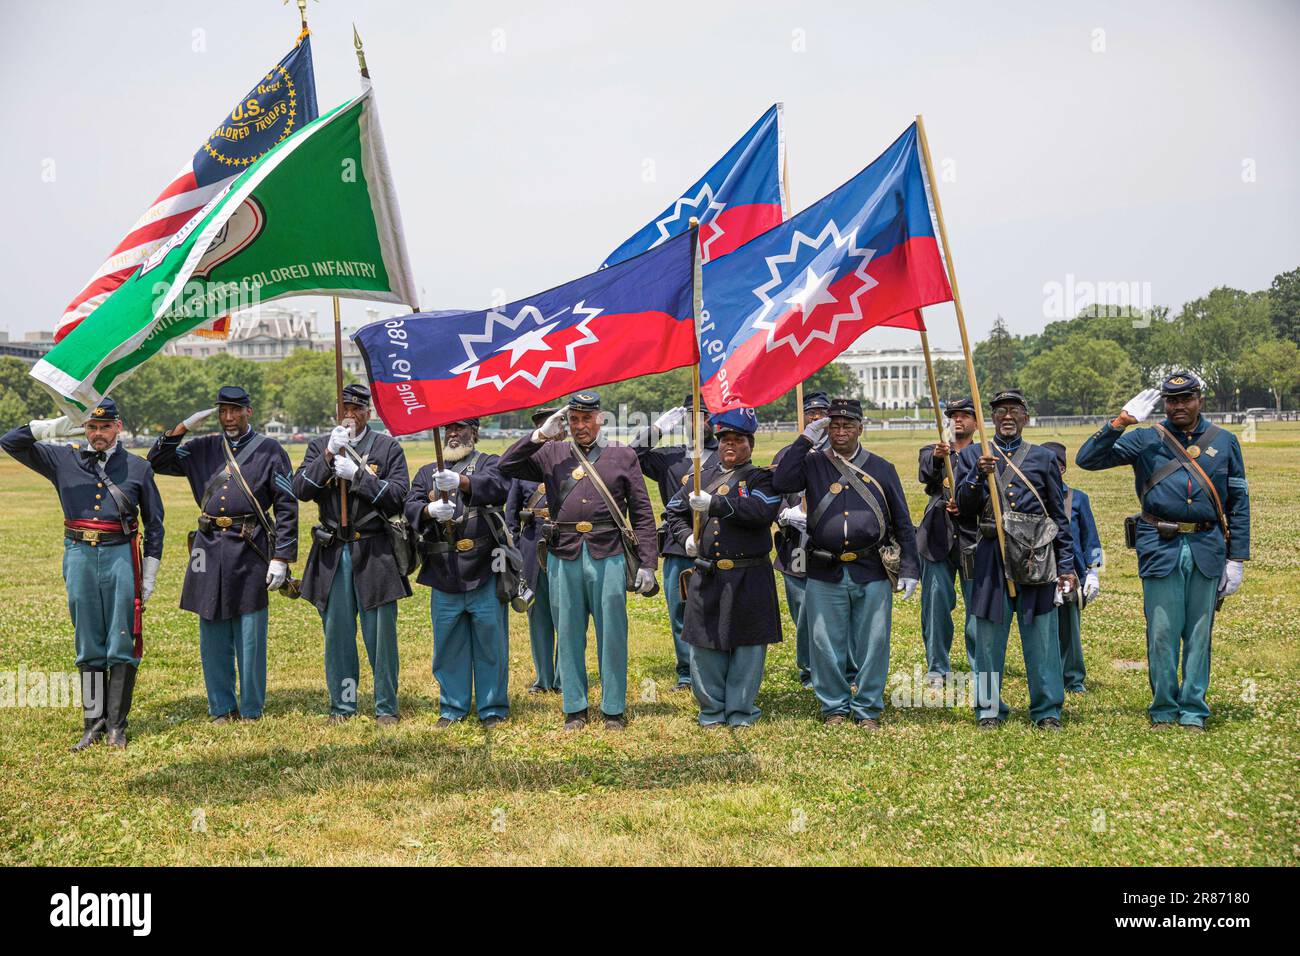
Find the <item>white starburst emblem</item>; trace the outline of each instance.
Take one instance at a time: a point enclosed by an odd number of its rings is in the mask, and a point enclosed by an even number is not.
[[[598,342],[597,336],[589,330],[588,324],[604,310],[586,306],[584,299],[571,307],[574,314],[582,317],[577,323],[559,331],[560,341],[553,342],[546,339],[562,324],[558,319],[571,309],[567,307],[547,317],[533,305],[523,306],[513,317],[491,309],[486,314],[486,324],[483,333],[462,333],[459,337],[467,359],[450,370],[456,375],[469,372],[468,388],[490,384],[501,390],[516,379],[524,379],[539,388],[551,369],[576,370],[575,353],[580,347]],[[492,346],[502,328],[514,332],[523,326],[526,330],[479,356],[475,346]],[[550,352],[560,352],[560,358],[545,358],[537,365],[535,352],[544,356]],[[500,362],[495,355],[509,353],[509,362]]]

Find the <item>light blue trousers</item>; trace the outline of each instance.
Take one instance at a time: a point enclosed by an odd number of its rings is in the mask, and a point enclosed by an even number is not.
[[[496,580],[491,575],[483,584],[469,592],[445,592],[431,588],[431,617],[434,639],[432,671],[440,689],[440,716],[454,721],[466,717],[476,701],[478,718],[505,717],[509,711],[507,606],[497,599]]]
[[[692,682],[691,647],[682,638],[686,602],[682,599],[679,588],[679,579],[682,571],[693,566],[693,562],[690,558],[669,555],[663,557],[663,590],[665,594],[670,617],[670,623],[675,655],[675,670],[677,681],[687,683]]]
[[[531,653],[534,664],[536,677],[533,686],[546,691],[557,690],[559,686],[557,659],[556,630],[550,596],[549,574],[543,572],[538,574],[534,595],[534,602],[527,614],[528,620]]]
[[[727,652],[690,645],[690,662],[692,674],[692,690],[700,708],[699,722],[702,726],[724,723],[734,726],[748,726],[754,724],[761,712],[754,702],[763,679],[767,644],[737,647]]]
[[[216,621],[199,618],[200,653],[210,716],[216,717],[237,712],[245,719],[256,719],[262,715],[266,695],[268,608]],[[236,671],[238,671],[238,700],[236,696]]]
[[[1196,567],[1188,544],[1184,536],[1177,566],[1168,577],[1142,579],[1147,630],[1148,668],[1153,700],[1148,712],[1152,722],[1173,722],[1201,726],[1210,713],[1206,698],[1210,678],[1212,625],[1219,581],[1202,574]],[[1178,674],[1180,651],[1182,663],[1182,681],[1180,685]]]
[[[564,713],[576,713],[588,709],[588,677],[586,665],[587,621],[593,620],[596,635],[598,665],[601,684],[601,711],[607,715],[621,715],[626,707],[628,644],[626,601],[625,558],[621,552],[599,559],[591,557],[585,542],[578,557],[565,560],[552,555],[548,556],[548,572],[551,576],[551,595],[557,628],[558,652]]]
[[[1018,606],[1014,609],[1004,589],[1003,593],[1004,609],[1002,622],[998,623],[972,616],[975,644],[975,706],[977,719],[996,717],[1005,720],[1010,710],[1000,694],[1004,674],[1006,651],[1013,614],[1018,623],[1030,697],[1030,717],[1035,722],[1051,717],[1060,718],[1064,697],[1056,608],[1036,616],[1030,624]]]
[[[807,617],[802,613],[805,600],[806,579],[783,573],[784,588],[791,619],[795,627],[796,643],[796,663],[799,679],[803,687],[811,686],[811,669]]]
[[[139,664],[139,659],[134,656],[134,638],[133,634],[135,585],[130,543],[103,546],[65,539],[64,544],[63,570],[70,614],[74,629],[74,641],[77,666],[101,668],[123,663]]]
[[[954,636],[953,613],[957,603],[956,581],[960,580],[963,602],[963,627],[968,665],[974,671],[974,640],[968,609],[970,605],[970,585],[960,573],[956,564],[950,560],[933,562],[921,557],[921,622],[928,674],[948,675],[951,671],[950,654]]]
[[[350,716],[356,713],[360,671],[356,642],[358,616],[363,640],[373,675],[376,716],[396,716],[398,712],[397,689],[399,669],[397,630],[397,601],[392,601],[369,610],[361,608],[355,586],[350,544],[341,544],[340,561],[332,581],[326,609],[323,615],[325,673],[332,715]]]
[[[881,580],[859,585],[851,579],[848,568],[841,568],[841,580],[832,584],[807,577],[803,613],[808,616],[813,688],[824,716],[843,715],[859,720],[879,717],[884,710],[884,691],[888,675],[892,618],[892,598],[890,581]],[[852,692],[848,672],[853,661],[860,662],[856,675],[857,691]]]
[[[1062,661],[1063,682],[1066,689],[1072,691],[1084,691],[1086,675],[1081,638],[1081,608],[1078,602],[1065,602],[1057,608],[1058,615],[1059,643]]]

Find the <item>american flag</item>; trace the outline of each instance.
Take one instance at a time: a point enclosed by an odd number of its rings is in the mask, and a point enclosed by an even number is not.
[[[291,51],[253,87],[228,114],[125,235],[79,293],[68,304],[53,337],[58,342],[109,297],[152,253],[164,244],[241,173],[276,144],[316,118],[318,114],[309,35],[304,31]],[[213,330],[224,334],[227,317],[213,322]]]

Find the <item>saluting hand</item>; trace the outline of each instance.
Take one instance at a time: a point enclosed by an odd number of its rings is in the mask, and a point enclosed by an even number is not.
[[[830,418],[821,418],[807,424],[801,434],[805,438],[815,445],[819,442],[829,427],[830,423]]]
[[[540,427],[533,432],[533,442],[543,442],[558,439],[562,437],[564,429],[565,412],[562,408],[547,418]]]
[[[182,432],[191,430],[203,422],[212,415],[216,413],[217,409],[213,407],[195,413],[184,419],[181,425]]]
[[[1160,398],[1160,390],[1156,388],[1148,388],[1141,392],[1127,403],[1115,421],[1121,428],[1144,421],[1149,417]]]

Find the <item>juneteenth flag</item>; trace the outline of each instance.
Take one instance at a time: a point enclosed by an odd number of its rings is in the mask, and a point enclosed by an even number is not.
[[[783,107],[779,102],[773,105],[721,159],[680,197],[611,254],[602,265],[609,266],[646,251],[688,230],[690,217],[698,218],[702,261],[707,262],[725,255],[782,220],[787,201],[783,187],[784,150]]]
[[[372,88],[365,89],[358,97],[326,114],[274,147],[208,202],[167,244],[159,248],[98,308],[39,361],[30,373],[51,390],[68,413],[80,421],[85,411],[169,341],[216,317],[289,295],[320,294],[414,305],[417,299]]]
[[[920,307],[953,299],[936,237],[924,162],[920,154],[917,126],[913,124],[875,161],[846,184],[792,218],[727,255],[703,265],[703,308],[699,318],[701,391],[708,408],[715,413],[742,407],[757,407],[778,398],[834,359],[868,329],[882,325],[920,330]]]
[[[201,208],[261,156],[318,116],[310,37],[305,31],[298,43],[239,100],[128,231],[65,310],[53,337],[59,342],[100,305],[134,272],[137,267],[175,234]],[[225,317],[217,317],[216,322],[224,324]]]
[[[634,258],[504,307],[467,313],[415,314],[368,324],[352,335],[366,364],[377,412],[392,434],[410,434],[459,420],[531,407],[578,390],[689,365],[696,361],[692,231],[679,235]]]

